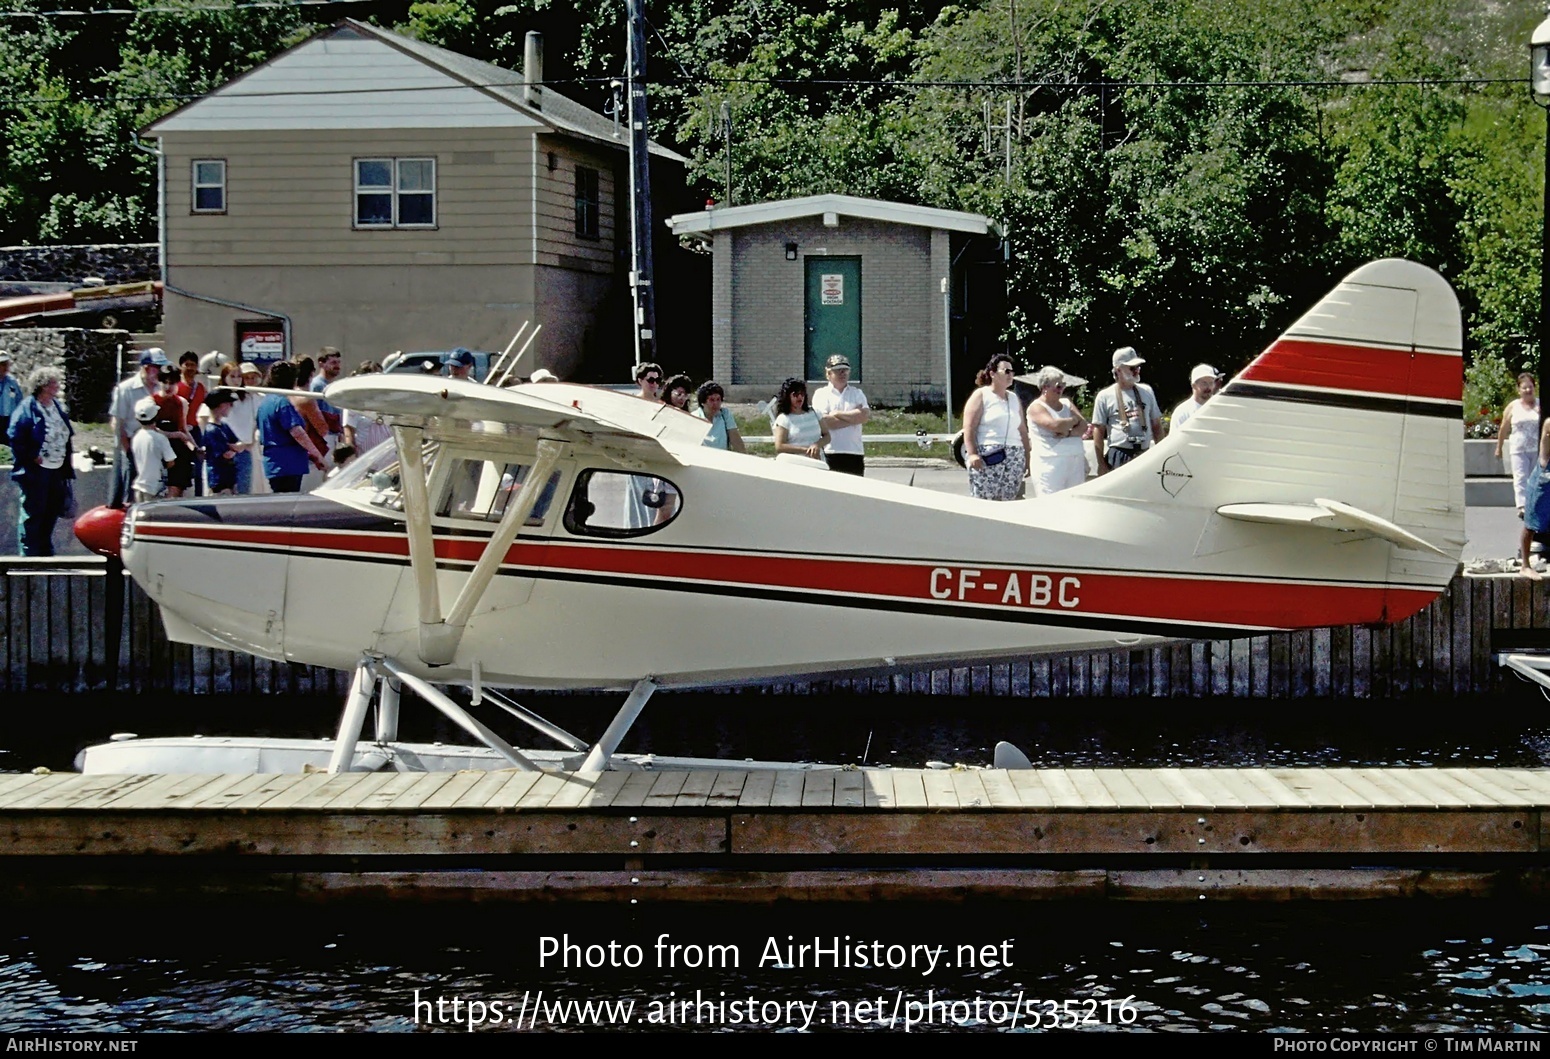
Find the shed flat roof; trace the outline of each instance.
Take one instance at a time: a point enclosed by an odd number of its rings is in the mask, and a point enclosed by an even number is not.
[[[677,214],[664,222],[677,235],[709,236],[714,231],[771,223],[832,213],[837,215],[974,234],[1002,234],[998,225],[983,215],[837,194],[826,194],[741,206],[715,208],[693,213]]]

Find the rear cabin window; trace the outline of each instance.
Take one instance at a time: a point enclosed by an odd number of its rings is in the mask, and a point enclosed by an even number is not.
[[[614,538],[638,536],[659,530],[671,522],[682,510],[682,495],[678,488],[668,480],[653,475],[596,470],[587,470],[579,476],[565,513],[564,522],[566,529],[573,534]]]

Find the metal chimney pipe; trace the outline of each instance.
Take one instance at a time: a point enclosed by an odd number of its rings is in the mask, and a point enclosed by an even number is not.
[[[528,31],[525,36],[524,75],[524,101],[535,109],[542,109],[543,58],[543,35],[536,31]]]

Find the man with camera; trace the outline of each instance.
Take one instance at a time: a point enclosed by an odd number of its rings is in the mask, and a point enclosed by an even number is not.
[[[1097,429],[1094,439],[1098,473],[1101,475],[1134,459],[1163,437],[1161,412],[1152,388],[1140,382],[1140,366],[1145,363],[1132,346],[1116,349],[1112,359],[1115,384],[1100,391],[1096,398],[1091,422]]]

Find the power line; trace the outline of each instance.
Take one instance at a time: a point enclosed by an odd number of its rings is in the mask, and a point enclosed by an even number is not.
[[[1354,89],[1415,86],[1465,86],[1527,83],[1523,77],[1499,78],[1412,79],[1349,81],[1228,81],[1213,82],[1043,81],[906,81],[870,79],[686,78],[653,79],[650,84],[701,87],[716,84],[762,84],[785,88],[832,88],[889,87],[904,90],[929,88],[986,89],[1004,92],[1041,89],[1077,90],[1100,89],[1111,92],[1153,89],[1301,88],[1339,88]],[[520,88],[527,82],[520,80],[469,84],[382,86],[369,88],[317,90],[301,89],[235,93],[233,99],[277,99],[320,95],[341,96],[393,93],[458,91],[470,88]],[[133,95],[20,97],[0,98],[0,106],[88,103],[173,102],[201,99],[212,92]],[[616,81],[617,77],[580,77],[542,81],[543,87],[606,84]]]
[[[225,12],[247,9],[271,9],[316,6],[334,6],[350,4],[377,3],[381,0],[251,0],[247,2],[224,4],[195,4],[173,7],[107,8],[85,10],[23,11],[0,11],[0,18],[33,18],[37,19],[58,17],[131,16],[150,13],[181,14],[191,12]]]

